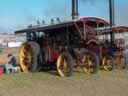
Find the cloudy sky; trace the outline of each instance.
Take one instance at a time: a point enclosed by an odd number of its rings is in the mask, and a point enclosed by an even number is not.
[[[13,33],[15,30],[27,27],[30,24],[35,24],[37,20],[44,20],[48,23],[52,17],[53,18],[59,17],[62,20],[60,21],[66,20],[70,20],[71,18],[71,0],[0,0],[0,32],[2,33],[4,32],[9,33]],[[108,0],[78,0],[79,2],[79,17],[86,17],[90,16],[97,17],[107,20],[109,20],[108,7]],[[115,21],[116,19],[116,25],[123,25],[128,26],[128,0],[115,0],[115,10],[116,16]]]

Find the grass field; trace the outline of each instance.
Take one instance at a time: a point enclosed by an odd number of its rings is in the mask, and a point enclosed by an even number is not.
[[[57,76],[59,75],[55,75],[48,73],[41,72],[39,73],[29,73],[27,74],[21,73],[6,75],[6,74],[0,77],[0,96],[128,96],[128,70],[115,70],[110,72],[100,71],[96,74],[90,75],[84,74],[84,73],[79,71],[75,72],[74,72],[72,77],[64,78]]]
[[[114,70],[110,72],[100,71],[96,74],[89,75],[77,70],[75,70],[72,77],[64,78],[50,72],[30,73],[24,74],[26,73],[7,74],[2,75],[0,78],[0,96],[128,96],[128,70]],[[4,65],[6,63],[7,59],[7,54],[10,53],[17,57],[17,63],[19,63],[19,48],[12,48],[6,49],[6,48],[0,50],[0,65]]]

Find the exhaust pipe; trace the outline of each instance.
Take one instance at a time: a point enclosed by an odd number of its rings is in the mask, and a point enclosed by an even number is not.
[[[78,18],[78,14],[79,16],[78,11],[78,0],[72,0],[72,18],[73,20]]]
[[[110,28],[112,29],[113,26],[115,26],[115,16],[114,12],[115,14],[114,9],[114,0],[109,0],[109,16]],[[111,32],[111,36],[110,34],[111,38],[111,47],[114,43],[114,38],[115,40],[114,36],[114,32]]]
[[[115,26],[115,16],[114,12],[115,14],[114,9],[114,0],[109,0],[109,14],[110,20],[110,24],[111,28],[113,26]]]

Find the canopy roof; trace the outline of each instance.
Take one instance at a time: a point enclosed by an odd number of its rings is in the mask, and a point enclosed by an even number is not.
[[[124,26],[119,26],[115,27],[111,28],[113,29],[107,28],[102,29],[102,34],[110,34],[112,32],[117,33],[128,32],[128,27]]]
[[[109,23],[106,21],[102,19],[94,17],[85,17],[83,18],[78,19],[65,22],[57,23],[58,24],[44,25],[34,26],[30,28],[27,28],[15,31],[16,34],[21,33],[30,32],[34,32],[43,31],[43,32],[47,31],[51,31],[55,30],[64,29],[68,27],[72,27],[70,26],[74,27],[73,26],[75,27],[75,24],[73,23],[82,22],[88,25],[89,26],[94,27],[92,28],[101,27],[109,26]]]
[[[124,26],[118,26],[120,27],[115,27],[112,29],[114,33],[115,32],[128,32],[128,27]]]

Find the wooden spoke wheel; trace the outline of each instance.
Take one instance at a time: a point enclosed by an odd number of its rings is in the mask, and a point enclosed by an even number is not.
[[[113,57],[111,56],[105,56],[102,61],[102,65],[104,70],[106,71],[110,71],[114,68]]]
[[[94,73],[98,71],[99,69],[99,60],[97,56],[94,52],[86,52],[85,54],[84,52],[81,60],[82,63],[81,66],[84,72],[90,74],[90,73]]]
[[[38,62],[39,61],[37,61],[40,50],[40,49],[39,45],[35,42],[27,42],[23,44],[20,49],[20,65],[24,73],[25,72],[33,71],[33,72],[37,70]]]
[[[73,71],[73,64],[72,60],[73,62],[72,56],[67,52],[63,52],[65,53],[61,53],[58,58],[57,61],[57,70],[60,76],[64,77],[69,76],[71,76]]]
[[[125,60],[125,58],[121,55],[117,56],[116,55],[115,61],[115,65],[117,69],[124,69],[126,65]]]

